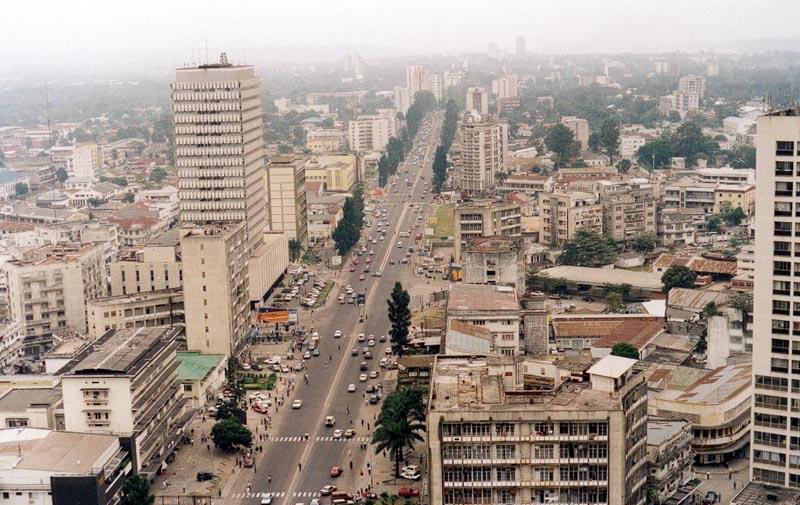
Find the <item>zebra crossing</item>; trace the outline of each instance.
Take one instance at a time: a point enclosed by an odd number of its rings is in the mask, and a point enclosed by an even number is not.
[[[287,492],[237,492],[229,495],[229,497],[233,499],[250,498],[263,498],[267,497],[278,498],[283,498],[287,496]],[[292,498],[319,498],[322,496],[319,491],[301,491],[292,493]]]
[[[315,439],[316,442],[344,442],[351,441],[359,443],[364,443],[372,441],[369,437],[364,436],[349,438],[349,439],[342,437],[337,439],[332,436],[317,436]],[[302,442],[307,441],[305,436],[273,436],[268,439],[268,442]]]

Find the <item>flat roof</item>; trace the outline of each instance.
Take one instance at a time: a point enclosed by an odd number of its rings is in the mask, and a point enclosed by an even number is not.
[[[685,367],[668,367],[657,365],[651,366],[648,372],[648,383],[652,386],[660,385],[664,389],[656,395],[657,399],[687,404],[720,404],[746,390],[751,388],[751,374],[752,368],[750,363],[746,363],[708,370]]]
[[[605,284],[629,284],[634,287],[660,292],[662,287],[661,274],[657,273],[626,270],[617,268],[609,269],[561,265],[539,271],[537,275],[543,275],[552,278],[561,278],[575,283],[601,286]]]
[[[175,329],[167,327],[155,327],[153,328],[140,328],[122,329],[110,332],[96,341],[90,354],[79,361],[70,371],[69,375],[98,374],[131,374],[136,372],[154,348],[159,347],[159,342]]]
[[[623,375],[635,365],[639,361],[635,359],[612,355],[607,355],[589,368],[588,373],[591,375],[595,375],[617,379]]]
[[[224,359],[224,355],[218,354],[202,354],[198,352],[180,351],[176,353],[179,366],[177,371],[179,379],[183,381],[190,380],[201,380]]]
[[[96,434],[56,431],[47,429],[26,427],[0,429],[0,471],[13,469],[39,471],[64,474],[88,474],[94,470],[103,467],[116,448],[119,448],[118,436]]]
[[[800,492],[783,487],[773,486],[750,482],[730,501],[731,505],[762,505],[766,504],[775,505],[795,505],[800,504]]]
[[[685,428],[689,424],[685,421],[679,420],[669,420],[649,418],[647,424],[647,444],[658,446],[671,439]]]
[[[514,311],[519,310],[519,305],[513,288],[502,286],[456,284],[451,287],[447,305],[447,311]]]
[[[32,407],[50,407],[55,405],[60,402],[62,398],[62,394],[59,389],[49,388],[21,388],[19,389],[12,389],[0,397],[0,412],[20,412]]]

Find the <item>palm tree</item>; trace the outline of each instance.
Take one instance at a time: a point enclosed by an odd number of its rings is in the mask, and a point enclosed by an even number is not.
[[[421,390],[402,388],[391,393],[385,400],[375,426],[372,443],[375,447],[375,454],[388,450],[395,463],[395,476],[400,477],[400,463],[405,448],[413,448],[413,444],[417,441],[423,441],[423,437],[418,433],[425,430],[424,420],[425,416]]]

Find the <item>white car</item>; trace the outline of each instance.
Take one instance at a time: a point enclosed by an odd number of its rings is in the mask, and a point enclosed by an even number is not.
[[[375,345],[375,341],[372,339],[370,339],[367,344],[370,347],[374,347]]]
[[[419,473],[413,473],[409,472],[401,471],[400,476],[402,478],[410,480],[419,480],[421,476]]]
[[[342,337],[342,331],[340,330],[336,330],[334,333],[334,338],[338,338]]]
[[[357,341],[360,342],[364,342],[366,338],[365,335],[366,334],[360,333],[357,338]]]
[[[374,370],[369,373],[369,377],[372,379],[374,379],[378,377],[378,372]]]
[[[343,432],[341,429],[336,429],[333,433],[333,438],[337,440],[342,438]]]
[[[392,352],[391,347],[387,347],[385,350],[385,354],[387,355],[391,355]]]
[[[292,404],[292,409],[300,409],[302,406],[302,400],[298,399],[296,400],[294,400]]]
[[[354,384],[349,384],[347,390],[350,393],[352,393],[356,391],[356,385]]]
[[[307,359],[305,360],[311,359],[311,353],[310,351],[306,351],[303,355],[303,359]]]
[[[365,374],[360,374],[359,379],[360,382],[364,382],[367,381],[367,375]]]

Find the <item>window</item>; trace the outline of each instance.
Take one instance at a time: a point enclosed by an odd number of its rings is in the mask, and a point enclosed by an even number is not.
[[[771,371],[777,373],[788,373],[789,365],[789,360],[780,358],[771,358]]]
[[[29,426],[29,422],[28,418],[6,418],[6,427],[9,428],[25,427]]]
[[[772,333],[777,334],[789,334],[789,321],[778,320],[772,319]]]
[[[789,354],[789,341],[784,339],[780,339],[772,338],[772,348],[770,352],[780,354]]]
[[[786,261],[773,261],[773,275],[780,275],[787,276],[791,275],[791,263]]]
[[[760,394],[755,394],[755,408],[764,408],[782,411],[786,411],[788,403],[787,398],[770,395]],[[788,370],[788,362],[787,364],[787,372]],[[781,361],[787,361],[786,359]]]
[[[773,300],[772,307],[772,313],[779,315],[789,315],[790,309],[790,305],[788,301],[782,300]]]
[[[794,141],[776,141],[776,156],[794,156]]]
[[[775,280],[777,281],[773,281],[773,294],[782,295],[790,295],[790,281],[779,281]]]
[[[775,176],[793,176],[793,162],[789,161],[776,161],[776,167]]]
[[[791,243],[787,242],[774,242],[774,247],[773,254],[777,256],[791,256]]]
[[[791,222],[775,221],[774,226],[774,236],[791,236],[792,232]]]
[[[786,181],[775,181],[775,190],[774,194],[778,197],[784,197],[793,196],[793,183]]]
[[[774,216],[792,216],[792,204],[789,202],[783,202],[779,201],[775,202],[774,209]]]

